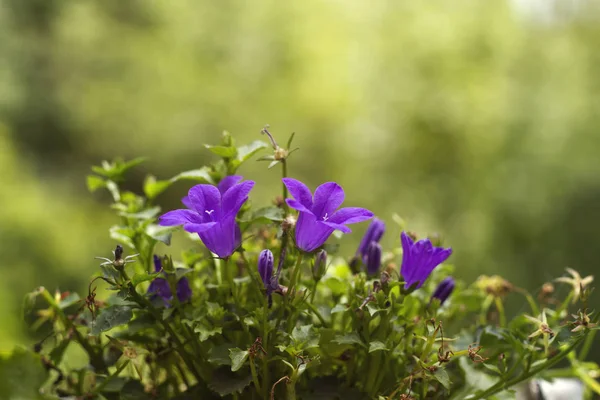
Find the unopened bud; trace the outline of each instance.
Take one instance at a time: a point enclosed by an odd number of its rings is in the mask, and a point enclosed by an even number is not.
[[[367,250],[366,259],[367,272],[369,275],[373,275],[377,273],[381,265],[382,249],[380,244],[372,240],[369,245]]]
[[[318,251],[315,256],[313,268],[312,267],[313,278],[317,281],[321,280],[324,275],[325,275],[327,267],[327,251],[323,250]]]

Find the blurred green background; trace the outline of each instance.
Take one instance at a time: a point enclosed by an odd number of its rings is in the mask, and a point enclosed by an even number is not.
[[[452,258],[458,276],[472,281],[480,274],[501,274],[519,286],[535,290],[569,266],[589,275],[597,269],[600,216],[600,8],[598,2],[481,1],[471,0],[418,2],[309,0],[300,2],[223,0],[217,2],[138,0],[0,0],[0,258],[0,350],[28,340],[19,316],[22,296],[36,286],[82,290],[97,265],[92,256],[109,254],[114,245],[106,231],[118,219],[108,210],[109,197],[105,193],[88,194],[84,181],[91,164],[117,156],[150,158],[131,174],[130,188],[138,191],[147,172],[164,179],[214,160],[202,144],[217,142],[226,128],[242,143],[258,139],[260,130],[266,122],[282,144],[293,130],[300,150],[291,157],[290,174],[312,186],[334,179],[346,189],[348,205],[368,207],[389,223],[386,245],[398,244],[398,232],[390,218],[394,212],[404,217],[410,229],[424,234],[439,232],[455,250]],[[251,160],[240,172],[258,183],[252,195],[254,203],[269,202],[280,191],[279,170]],[[177,207],[189,183],[180,182],[158,199],[166,209]],[[345,239],[351,252],[367,224],[361,224]],[[523,308],[524,300],[512,294],[513,309]]]

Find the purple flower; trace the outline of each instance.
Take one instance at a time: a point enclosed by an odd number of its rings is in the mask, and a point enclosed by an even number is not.
[[[286,199],[287,205],[299,211],[299,215],[295,230],[296,244],[300,249],[306,252],[311,252],[323,245],[335,229],[347,233],[352,231],[345,225],[360,222],[373,218],[373,213],[367,209],[350,207],[337,210],[344,200],[344,191],[336,182],[328,182],[321,185],[316,189],[313,197],[308,187],[298,180],[284,177],[283,182],[294,199]]]
[[[431,273],[437,266],[445,261],[452,253],[452,248],[445,249],[440,247],[434,247],[429,239],[424,239],[414,243],[412,239],[405,232],[401,232],[401,239],[403,251],[401,273],[405,282],[405,286],[409,288],[416,284],[416,288],[420,288]]]
[[[274,263],[274,256],[270,250],[263,250],[260,254],[258,260],[258,270],[264,285],[267,290],[267,294],[270,294],[271,290],[271,282],[273,273]]]
[[[455,287],[455,280],[451,277],[447,277],[439,284],[432,295],[432,299],[436,298],[440,300],[440,304],[443,304],[451,294]]]
[[[375,217],[370,224],[362,239],[357,251],[357,255],[360,255],[365,263],[368,249],[371,242],[379,242],[385,231],[385,223],[381,220]]]
[[[169,283],[165,278],[158,277],[153,280],[149,286],[147,291],[149,294],[153,294],[153,298],[161,297],[165,304],[170,307],[170,303],[173,297]],[[176,292],[179,302],[183,303],[188,301],[191,299],[192,293],[187,277],[182,277],[177,283]],[[157,273],[162,270],[162,260],[156,255],[154,255],[154,268]]]
[[[366,253],[365,260],[367,268],[367,272],[369,275],[373,275],[377,273],[381,265],[382,251],[381,245],[375,241],[371,241],[368,248]]]
[[[236,216],[244,202],[248,199],[248,195],[254,185],[253,181],[238,182],[243,178],[239,176],[228,176],[219,183],[218,188],[212,185],[202,184],[192,187],[187,196],[183,198],[182,203],[189,209],[179,209],[168,212],[160,217],[160,225],[165,226],[183,225],[185,230],[192,233],[197,233],[204,244],[210,251],[222,258],[230,257],[241,244],[241,234],[240,229],[235,220]]]

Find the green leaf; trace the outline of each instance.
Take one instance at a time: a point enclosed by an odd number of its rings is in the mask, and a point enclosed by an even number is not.
[[[294,341],[296,345],[299,349],[306,349],[318,346],[319,336],[315,331],[312,324],[308,324],[310,325],[306,325],[294,328],[291,336]]]
[[[172,233],[178,230],[180,228],[177,226],[162,226],[151,224],[146,227],[145,232],[151,238],[166,244],[166,245],[170,245],[171,241]]]
[[[332,308],[330,313],[332,314],[336,313],[345,312],[349,309],[348,308],[346,304],[338,304]]]
[[[386,345],[380,341],[373,341],[369,343],[369,353],[377,351],[386,351],[390,350],[386,347]]]
[[[274,155],[270,154],[272,155],[265,155],[258,158],[257,161],[274,161],[275,159]]]
[[[257,140],[249,144],[238,147],[237,152],[237,162],[235,163],[236,167],[246,161],[250,158],[257,152],[264,148],[268,147],[267,143]]]
[[[366,347],[359,336],[356,332],[352,332],[344,335],[337,335],[333,341],[339,344],[357,344]]]
[[[285,215],[282,209],[275,206],[271,206],[269,207],[264,207],[257,210],[253,213],[250,219],[243,220],[246,222],[258,222],[262,220],[263,222],[268,223],[272,221],[278,222],[283,221]]]
[[[224,368],[220,368],[213,373],[211,377],[211,381],[209,385],[210,389],[216,392],[221,396],[224,397],[234,393],[240,393],[252,382],[252,375],[240,375],[232,373]],[[200,397],[192,397],[195,398],[202,398]]]
[[[66,350],[70,343],[70,340],[66,339],[68,340],[64,340],[51,350],[49,356],[53,363],[56,365],[60,364],[64,355]]]
[[[288,140],[286,149],[290,150],[295,134],[295,132],[293,132],[290,136],[290,138]]]
[[[74,304],[78,303],[80,300],[80,296],[76,293],[71,293],[66,297],[59,302],[58,306],[63,310]]]
[[[208,360],[211,364],[221,366],[219,365],[224,365],[231,366],[231,360],[229,356],[229,349],[232,345],[229,343],[224,343],[210,348],[209,352],[209,356]]]
[[[268,166],[268,169],[270,169],[276,165],[281,161],[278,160],[274,160],[276,161],[272,161]]]
[[[243,366],[245,362],[248,358],[249,354],[247,350],[242,350],[238,348],[231,348],[233,349],[229,349],[230,357],[232,365],[230,370],[234,372],[237,371]]]
[[[87,178],[87,186],[89,191],[92,192],[96,191],[97,189],[106,187],[106,183],[105,180],[98,176],[94,175],[88,175]]]
[[[127,227],[114,225],[109,229],[109,233],[111,238],[131,248],[135,248],[132,238],[137,234],[134,229]]]
[[[148,220],[153,219],[160,213],[161,209],[160,207],[156,206],[155,207],[149,208],[145,210],[135,213],[120,212],[119,215],[126,218],[130,218],[142,220]]]
[[[180,180],[191,180],[200,181],[200,182],[213,184],[214,182],[210,174],[210,169],[207,167],[201,167],[203,168],[193,170],[185,171],[177,175],[170,179],[171,182],[176,182]]]
[[[436,380],[440,383],[448,390],[450,389],[450,379],[447,372],[444,368],[438,368],[434,373],[433,375]]]
[[[194,271],[193,269],[189,268],[176,268],[175,271],[176,279],[178,280],[188,274]]]
[[[209,145],[205,144],[204,146],[210,151],[214,154],[224,158],[232,158],[236,157],[237,153],[237,149],[234,147],[221,146],[217,146]]]
[[[203,323],[199,323],[194,329],[194,332],[198,333],[200,342],[204,342],[205,341],[209,338],[216,335],[221,335],[222,333],[222,327],[211,327],[207,326]]]
[[[136,273],[131,279],[131,284],[135,287],[140,284],[144,282],[152,280],[158,276],[160,275],[160,271],[159,273],[147,274],[148,273],[138,274]]]
[[[94,323],[91,332],[92,335],[98,335],[102,332],[106,331],[118,326],[126,324],[132,319],[133,315],[132,308],[128,306],[111,306],[102,311]]]
[[[373,316],[379,312],[384,311],[386,310],[382,309],[381,309],[377,307],[378,306],[370,302],[366,305],[368,311],[371,316]]]
[[[39,390],[47,378],[47,372],[44,368],[40,356],[19,347],[13,350],[11,354],[0,355],[0,393],[2,398],[11,400],[26,399],[36,400],[41,398]]]
[[[153,175],[148,175],[145,180],[143,186],[143,190],[145,194],[148,199],[152,200],[165,191],[173,182],[170,180],[157,180]]]
[[[100,265],[104,277],[111,280],[116,280],[120,277],[120,273],[111,265]]]

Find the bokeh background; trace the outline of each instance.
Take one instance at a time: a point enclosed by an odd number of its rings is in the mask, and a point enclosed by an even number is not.
[[[116,156],[149,158],[130,174],[129,188],[139,191],[145,174],[167,178],[215,159],[202,145],[217,142],[225,128],[241,142],[256,140],[265,123],[283,144],[292,131],[299,149],[290,160],[290,174],[314,186],[334,179],[346,189],[348,205],[369,207],[388,222],[387,246],[399,243],[391,216],[396,213],[422,235],[438,232],[455,251],[452,259],[458,276],[472,281],[480,274],[500,274],[516,284],[534,291],[569,266],[589,275],[597,271],[600,221],[600,5],[598,1],[476,0],[440,1],[378,1],[306,0],[301,2],[224,0],[213,2],[191,0],[0,0],[0,350],[29,340],[19,315],[23,294],[37,286],[82,290],[96,268],[95,255],[109,255],[113,245],[107,229],[118,220],[108,208],[109,195],[87,192],[85,181],[90,165]],[[259,183],[252,195],[254,203],[268,202],[280,191],[279,170],[251,161],[240,172]],[[179,182],[158,199],[165,208],[175,208],[189,183]],[[345,238],[346,247],[355,246],[366,226]],[[512,294],[512,310],[523,306],[523,299]]]

